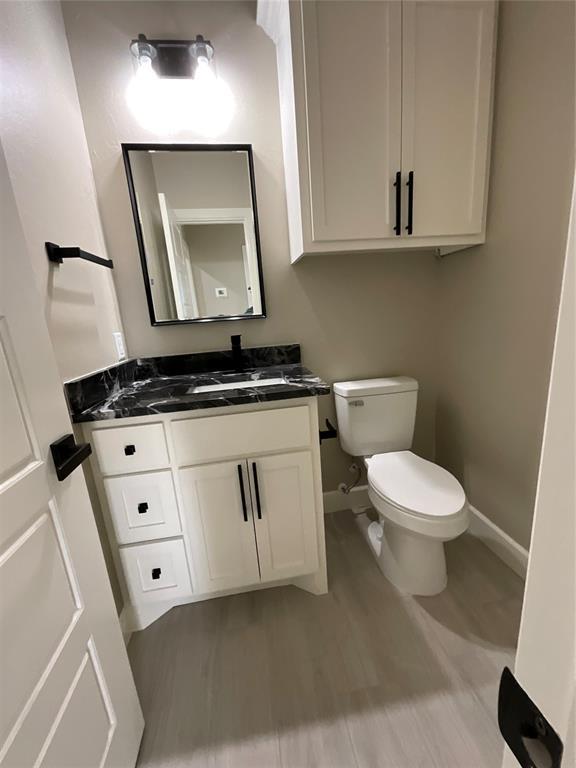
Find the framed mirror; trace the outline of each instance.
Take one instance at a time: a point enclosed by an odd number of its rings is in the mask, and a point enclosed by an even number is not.
[[[123,144],[122,148],[144,278],[151,325],[254,319],[266,317],[252,154],[251,145]]]

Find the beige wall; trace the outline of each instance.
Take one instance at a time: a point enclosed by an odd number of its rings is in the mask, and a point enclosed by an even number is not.
[[[489,203],[487,244],[446,258],[440,268],[439,301],[441,324],[439,338],[437,430],[437,459],[461,478],[473,504],[521,544],[528,547],[534,500],[569,211],[571,177],[574,166],[574,3],[518,1],[501,3],[492,172]]]
[[[252,208],[249,171],[246,154],[231,152],[202,152],[192,151],[188,153],[178,152],[167,153],[161,152],[150,155],[154,168],[158,191],[166,194],[172,208]]]
[[[95,265],[77,261],[65,263],[59,267],[50,266],[44,248],[45,240],[68,246],[78,245],[103,257],[107,255],[100,222],[92,171],[60,7],[57,3],[3,2],[1,6],[0,44],[2,51],[1,139],[29,250],[62,379],[72,378],[117,362],[112,333],[121,329],[111,271]]]
[[[183,227],[189,249],[200,314],[201,316],[238,315],[244,313],[249,305],[242,250],[244,243],[244,228],[242,224],[202,224]],[[216,290],[219,286],[227,289],[227,297],[216,297]]]
[[[434,375],[436,336],[436,280],[438,267],[432,255],[344,255],[306,259],[295,266],[290,266],[282,159],[275,51],[272,41],[255,25],[255,2],[176,2],[65,2],[65,21],[92,160],[102,217],[110,251],[115,260],[118,296],[131,355],[189,352],[227,347],[231,333],[242,333],[245,346],[273,343],[301,342],[304,362],[329,381],[401,373],[415,376],[422,385],[415,446],[424,456],[434,455]],[[215,44],[218,73],[227,81],[238,103],[235,118],[221,141],[253,144],[268,319],[154,329],[150,327],[119,143],[160,141],[197,142],[206,140],[188,131],[167,138],[142,129],[129,114],[122,96],[133,72],[128,43],[140,31],[148,35],[185,38],[203,34]],[[322,446],[324,488],[331,489],[350,477],[346,470],[349,461],[341,452],[336,440]],[[333,416],[332,398],[320,398],[321,417]]]
[[[151,153],[143,152],[131,152],[130,157],[130,165],[137,199],[138,213],[145,245],[147,265],[156,318],[165,320],[177,318],[166,247],[166,242],[158,196],[158,190]]]

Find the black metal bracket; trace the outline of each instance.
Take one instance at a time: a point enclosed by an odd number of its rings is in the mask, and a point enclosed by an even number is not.
[[[335,427],[330,423],[328,419],[325,420],[326,426],[326,430],[320,430],[319,432],[320,444],[323,440],[336,438],[338,433]]]
[[[62,263],[64,259],[79,258],[108,268],[113,269],[113,261],[109,259],[105,259],[85,251],[77,247],[63,247],[50,242],[46,242],[45,247],[49,260],[54,263]]]
[[[92,452],[90,443],[76,444],[73,434],[67,434],[50,445],[51,452],[58,480],[62,481],[70,475]]]
[[[562,760],[563,746],[561,739],[515,678],[509,668],[505,667],[501,676],[498,705],[498,720],[501,733],[522,768],[538,768],[543,765],[552,768],[560,768]]]

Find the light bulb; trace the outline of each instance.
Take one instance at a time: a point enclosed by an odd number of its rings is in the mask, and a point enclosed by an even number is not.
[[[234,100],[231,92],[226,83],[216,76],[208,60],[203,57],[199,57],[194,80],[195,91],[190,118],[190,127],[202,134],[211,138],[216,137],[225,131],[229,124],[234,111]]]

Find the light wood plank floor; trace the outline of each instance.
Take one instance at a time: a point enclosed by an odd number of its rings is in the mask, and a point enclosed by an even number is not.
[[[402,597],[382,576],[348,511],[326,517],[330,593],[318,598],[292,587],[270,589],[177,608],[131,639],[129,651],[146,723],[138,768],[499,768],[502,746],[496,723],[497,684],[502,667],[513,662],[524,584],[479,541],[467,535],[448,544],[449,588],[434,599]]]

